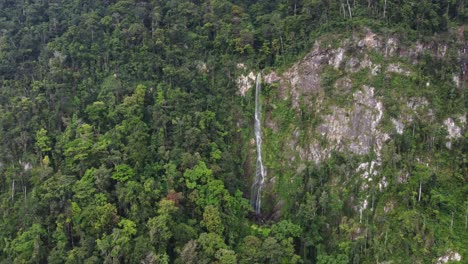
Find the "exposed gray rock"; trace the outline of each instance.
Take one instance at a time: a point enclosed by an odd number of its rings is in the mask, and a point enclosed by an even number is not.
[[[384,53],[385,57],[389,57],[393,56],[397,53],[400,43],[399,45],[399,41],[397,38],[390,37],[387,41],[385,47],[385,51]]]
[[[457,88],[461,88],[460,77],[457,75],[453,75],[452,79]]]
[[[242,96],[245,96],[246,92],[252,87],[255,81],[255,76],[254,72],[251,72],[246,75],[243,75],[245,74],[239,76],[236,82],[237,82],[239,94]]]
[[[381,165],[381,163],[377,161],[373,161],[369,162],[361,163],[356,170],[357,173],[361,173],[361,178],[366,179],[364,180],[372,181],[372,177],[377,175],[378,174],[377,167]]]
[[[264,77],[264,81],[269,84],[280,81],[282,79],[275,73],[277,72],[272,71]]]
[[[436,263],[439,264],[447,263],[447,262],[451,261],[455,261],[460,262],[462,259],[461,255],[459,253],[452,250],[448,250],[445,255],[438,258]]]
[[[444,124],[448,133],[447,137],[446,137],[448,141],[446,143],[446,147],[449,149],[451,149],[453,139],[456,139],[461,137],[461,128],[455,124],[454,120],[451,118],[449,118],[444,121]],[[460,119],[463,120],[465,119]]]
[[[236,65],[237,69],[242,70],[246,70],[246,68],[245,64],[241,63],[239,63]]]
[[[407,181],[409,177],[409,173],[407,172],[401,172],[399,176],[397,178],[397,182],[399,183],[403,183],[407,182]]]
[[[448,132],[448,134],[447,138],[450,139],[455,139],[461,137],[461,128],[455,124],[454,120],[451,118],[449,118],[444,121],[444,125],[445,125]]]
[[[412,97],[408,99],[407,105],[408,107],[415,111],[419,109],[418,108],[424,107],[429,105],[429,103],[426,98],[422,97]]]
[[[331,108],[332,113],[323,116],[324,122],[317,127],[317,132],[327,139],[328,145],[323,147],[316,142],[311,142],[307,152],[301,148],[296,148],[300,153],[301,158],[308,160],[312,160],[317,163],[323,160],[329,156],[332,150],[341,151],[348,151],[360,155],[367,154],[373,149],[379,158],[381,149],[385,141],[389,139],[389,136],[378,129],[378,126],[383,116],[383,104],[374,97],[374,89],[365,85],[362,90],[353,93],[354,103],[351,109],[346,109],[335,106]]]
[[[19,163],[22,167],[24,171],[28,171],[32,169],[33,167],[31,163],[29,162],[24,162],[20,160]]]
[[[348,77],[345,77],[338,79],[335,84],[335,89],[343,93],[347,93],[351,90],[352,86],[352,80]]]
[[[300,99],[302,97],[307,97],[311,95],[316,94],[322,90],[320,82],[321,82],[320,74],[324,65],[326,65],[332,54],[323,50],[316,44],[314,50],[299,63],[295,64],[291,69],[287,71],[282,75],[281,86],[283,90],[288,90],[288,92],[283,92],[284,99],[291,97],[294,108],[298,108]]]
[[[205,73],[205,74],[209,72],[209,70],[206,63],[202,61],[198,61],[196,64],[196,66],[197,70],[201,73]]]
[[[396,73],[401,74],[406,76],[410,76],[411,72],[409,70],[405,69],[400,65],[399,64],[391,63],[387,68],[387,72]]]
[[[368,31],[366,35],[363,39],[358,42],[358,47],[362,48],[365,47],[378,50],[382,48],[382,42],[380,38],[374,33],[370,31]]]
[[[334,51],[334,56],[331,56],[330,61],[329,59],[329,64],[334,65],[332,66],[336,69],[338,69],[343,61],[344,57],[345,49],[343,48],[339,48],[338,50]],[[357,64],[358,62],[359,61],[354,62]]]

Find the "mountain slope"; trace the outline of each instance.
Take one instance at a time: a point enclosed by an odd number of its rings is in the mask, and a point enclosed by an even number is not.
[[[72,0],[0,0],[0,213],[0,263],[386,263],[465,261],[467,254],[463,242],[467,240],[466,138],[465,95],[467,76],[465,25],[467,11],[463,0],[410,2],[393,0],[382,1],[276,0],[243,1],[209,0],[116,0],[94,1]],[[263,150],[268,182],[262,190],[262,214],[256,214],[249,203],[255,170],[254,111],[254,78],[261,72]]]
[[[430,262],[445,251],[463,250],[466,237],[466,203],[464,186],[466,181],[465,150],[466,113],[464,107],[464,83],[467,77],[466,72],[461,71],[466,65],[461,59],[464,53],[463,40],[446,43],[434,40],[405,44],[398,35],[382,36],[365,29],[354,32],[352,36],[326,35],[316,41],[313,50],[300,61],[281,73],[271,71],[265,73],[265,125],[264,152],[269,179],[264,196],[266,210],[275,220],[285,216],[322,230],[318,235],[313,228],[302,234],[302,239],[313,245],[318,236],[335,238],[325,244],[336,252],[348,255],[350,250],[359,252],[359,262],[389,260],[405,262],[409,253],[412,257],[411,262]],[[238,81],[241,95],[251,96],[245,89],[245,74]],[[304,210],[313,212],[314,217],[303,219]]]

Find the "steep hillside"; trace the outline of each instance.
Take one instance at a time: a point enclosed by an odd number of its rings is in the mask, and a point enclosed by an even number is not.
[[[316,41],[312,51],[301,60],[285,70],[277,71],[273,69],[263,71],[264,147],[265,164],[268,177],[263,194],[263,217],[268,220],[290,217],[308,225],[301,238],[312,245],[324,237],[335,237],[324,244],[328,248],[347,256],[350,250],[362,253],[354,261],[430,262],[446,252],[467,253],[463,242],[468,239],[466,225],[467,210],[466,189],[466,130],[465,87],[468,77],[464,38],[448,37],[453,41],[445,41],[434,38],[408,43],[399,35],[383,36],[365,28],[350,35],[338,34],[326,34]],[[250,91],[256,72],[245,69],[237,80],[240,96],[251,97]],[[246,147],[253,151],[251,141]],[[303,254],[312,254],[307,248]]]

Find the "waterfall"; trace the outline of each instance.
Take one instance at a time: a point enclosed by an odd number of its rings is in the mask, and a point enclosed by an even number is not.
[[[264,165],[262,159],[262,153],[261,120],[261,110],[260,101],[261,79],[261,75],[259,72],[256,79],[255,102],[255,120],[254,129],[256,145],[257,156],[256,165],[256,172],[254,182],[252,187],[251,204],[257,214],[260,214],[261,210],[261,192],[265,182],[266,175]]]

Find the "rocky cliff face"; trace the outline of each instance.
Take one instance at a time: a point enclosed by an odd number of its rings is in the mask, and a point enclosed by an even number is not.
[[[452,142],[460,139],[465,131],[466,121],[464,110],[444,112],[437,105],[437,94],[440,90],[423,69],[427,57],[436,62],[456,61],[455,70],[447,78],[449,88],[459,92],[463,91],[466,75],[462,58],[466,49],[458,44],[433,41],[405,44],[397,37],[387,37],[368,31],[353,36],[336,39],[324,39],[316,41],[312,51],[301,60],[283,72],[263,72],[265,83],[270,86],[271,93],[265,96],[267,104],[264,123],[268,130],[265,138],[267,163],[271,194],[282,188],[277,184],[291,184],[294,180],[294,175],[285,183],[277,179],[283,175],[285,169],[298,173],[311,163],[318,165],[326,163],[333,153],[355,156],[359,160],[348,174],[349,177],[360,177],[362,194],[360,200],[355,196],[354,205],[356,212],[364,210],[369,204],[367,191],[370,185],[378,186],[381,191],[387,186],[389,180],[380,174],[382,163],[382,151],[388,143],[405,133],[414,133],[415,126],[422,123],[446,134],[445,148],[451,148]],[[245,65],[240,64],[244,74],[240,75],[238,80],[240,96],[248,96],[249,89],[253,86],[255,72],[246,70]],[[421,163],[430,166],[430,158],[420,156]],[[402,171],[397,178],[401,180],[405,178],[406,172]],[[276,152],[271,145],[279,145],[280,153]]]

